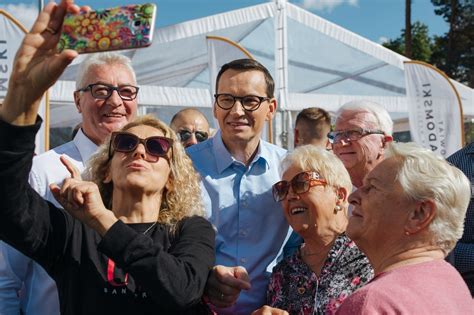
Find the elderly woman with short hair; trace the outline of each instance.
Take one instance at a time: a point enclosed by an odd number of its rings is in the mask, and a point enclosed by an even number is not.
[[[341,161],[330,152],[312,145],[298,147],[282,161],[283,179],[272,187],[275,199],[282,202],[285,217],[295,232],[303,238],[304,242],[298,251],[291,256],[287,257],[274,268],[268,290],[268,303],[273,309],[265,307],[254,313],[279,312],[276,308],[285,310],[291,314],[308,314],[333,313],[346,297],[371,279],[373,275],[372,269],[367,259],[354,243],[344,234],[348,223],[347,210],[348,205],[347,198],[353,188],[347,171]]]
[[[347,229],[347,233],[368,257],[376,274],[372,281],[349,297],[338,310],[338,314],[473,314],[474,304],[468,288],[457,271],[444,260],[462,234],[464,218],[470,196],[470,185],[463,173],[432,152],[416,145],[399,143],[388,149],[387,158],[372,170],[365,178],[362,186],[350,196],[349,200],[354,207]]]

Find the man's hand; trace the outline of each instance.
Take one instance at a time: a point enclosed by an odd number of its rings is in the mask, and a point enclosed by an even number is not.
[[[253,314],[250,315],[289,315],[289,313],[287,311],[276,308],[274,308],[267,306],[263,306],[263,307],[251,313]]]
[[[46,90],[54,84],[70,62],[77,56],[77,52],[70,50],[66,50],[60,53],[56,53],[56,47],[60,37],[64,17],[67,12],[78,13],[81,9],[70,0],[63,0],[58,4],[50,1],[40,13],[31,30],[24,38],[16,54],[13,64],[8,91],[0,111],[0,118],[9,123],[17,125],[30,125],[35,122],[40,100]]]
[[[239,266],[235,267],[228,267],[220,265],[216,265],[212,270],[206,284],[205,294],[211,303],[216,306],[222,308],[232,306],[237,300],[240,294],[241,290],[249,290],[251,287],[248,274],[244,267]]]

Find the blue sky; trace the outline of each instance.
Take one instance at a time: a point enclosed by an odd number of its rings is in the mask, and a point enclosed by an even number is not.
[[[400,35],[400,31],[404,26],[404,10],[405,0],[291,0],[290,2],[302,7],[326,19],[362,36],[379,43],[386,39],[392,39]],[[94,3],[93,8],[103,8],[127,4],[153,2],[157,4],[158,8],[157,26],[164,26],[245,7],[268,2],[267,0],[147,0],[75,0],[81,5]],[[431,34],[441,35],[448,31],[448,25],[441,17],[434,14],[434,8],[430,0],[412,0],[412,21],[420,21],[428,25]],[[16,16],[28,27],[34,19],[35,11],[33,7],[38,5],[38,0],[0,0],[0,6]]]

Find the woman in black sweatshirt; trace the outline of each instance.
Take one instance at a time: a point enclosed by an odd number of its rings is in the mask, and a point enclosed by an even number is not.
[[[146,116],[126,125],[120,132],[114,133],[93,159],[89,171],[92,181],[83,181],[78,171],[65,159],[60,159],[72,175],[60,187],[51,185],[52,193],[64,207],[66,212],[43,200],[28,184],[28,177],[34,153],[35,136],[42,122],[37,113],[42,94],[57,80],[68,64],[78,55],[73,51],[54,52],[59,38],[58,33],[66,11],[76,12],[80,9],[70,1],[64,0],[58,5],[50,2],[42,12],[17,52],[6,98],[0,108],[0,208],[0,238],[40,263],[57,283],[62,314],[199,314],[208,312],[208,307],[200,301],[209,271],[214,263],[214,229],[202,216],[203,210],[200,199],[198,178],[182,147],[171,130],[157,119]]]

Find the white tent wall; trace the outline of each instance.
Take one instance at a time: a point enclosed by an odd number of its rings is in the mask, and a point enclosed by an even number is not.
[[[385,106],[395,120],[408,117],[405,91],[404,64],[406,58],[283,0],[275,1],[156,29],[153,44],[149,48],[126,52],[131,58],[141,89],[139,95],[140,113],[159,111],[159,117],[168,123],[171,114],[183,107],[200,107],[210,118],[212,104],[211,87],[214,83],[209,81],[208,35],[225,37],[243,47],[270,70],[276,81],[276,95],[279,100],[279,110],[295,112],[307,107],[318,106],[333,112],[348,100],[367,99],[375,101]],[[51,126],[73,126],[78,119],[72,97],[75,87],[72,81],[81,60],[77,60],[66,72],[52,89],[51,98]],[[453,81],[461,97],[465,116],[474,116],[474,90],[457,82]],[[283,132],[291,131],[291,115],[279,116],[275,119],[274,128],[275,141],[279,144]]]

